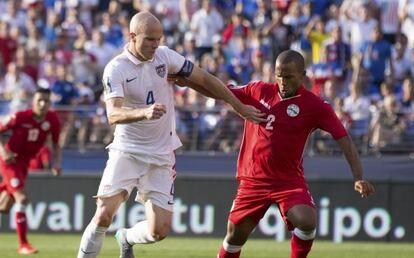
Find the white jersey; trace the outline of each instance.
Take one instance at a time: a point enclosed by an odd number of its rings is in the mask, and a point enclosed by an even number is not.
[[[128,51],[126,47],[122,53],[111,60],[106,66],[103,74],[104,94],[105,101],[111,98],[118,97],[124,97],[124,108],[145,108],[150,106],[155,103],[165,104],[166,108],[166,112],[160,119],[152,120],[144,120],[136,122],[124,124],[117,124],[114,135],[114,139],[108,148],[131,153],[164,154],[170,153],[181,146],[181,142],[176,133],[175,122],[174,94],[173,87],[167,80],[167,75],[178,73],[184,65],[185,58],[176,52],[164,46],[157,48],[152,60],[144,61],[140,61]]]

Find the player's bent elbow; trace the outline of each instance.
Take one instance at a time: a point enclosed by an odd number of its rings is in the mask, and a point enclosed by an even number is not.
[[[118,122],[118,120],[116,116],[111,114],[107,114],[109,115],[107,116],[109,125],[116,125]]]

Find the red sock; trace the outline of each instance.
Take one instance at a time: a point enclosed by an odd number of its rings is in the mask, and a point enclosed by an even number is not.
[[[15,216],[16,226],[16,233],[17,233],[20,245],[26,244],[28,243],[27,236],[28,227],[27,224],[26,213],[24,212],[16,212]]]
[[[291,258],[306,258],[311,249],[313,241],[313,239],[309,240],[303,240],[298,237],[294,234],[292,234],[291,243]]]
[[[230,253],[226,251],[222,246],[217,257],[218,258],[239,258],[241,253],[241,251],[239,251],[235,253]]]

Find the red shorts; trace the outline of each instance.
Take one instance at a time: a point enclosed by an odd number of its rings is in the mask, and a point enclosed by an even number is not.
[[[23,188],[24,188],[26,179],[28,174],[28,161],[26,160],[16,159],[16,162],[10,164],[6,164],[3,160],[0,159],[0,170],[3,178],[3,182],[6,186],[7,191],[11,194]]]
[[[293,230],[293,225],[287,220],[287,213],[289,209],[296,205],[303,204],[310,206],[314,208],[315,204],[306,184],[294,185],[291,184],[282,186],[261,186],[249,184],[249,182],[241,181],[228,219],[234,224],[239,224],[244,218],[249,218],[257,223],[261,220],[271,204],[277,204],[283,219],[289,230]]]

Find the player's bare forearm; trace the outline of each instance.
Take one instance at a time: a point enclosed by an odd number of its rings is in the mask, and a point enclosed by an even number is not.
[[[53,175],[60,175],[61,171],[61,163],[62,153],[62,149],[59,143],[53,143],[52,161],[53,161],[52,171]]]
[[[142,109],[137,109],[117,108],[111,108],[111,109],[107,111],[109,124],[112,125],[119,124],[123,124],[135,122],[140,121],[145,119],[144,113]]]
[[[106,104],[108,120],[110,125],[130,123],[145,120],[153,120],[161,118],[163,114],[167,113],[165,105],[159,103],[155,103],[148,107],[144,108],[129,108],[123,107],[123,98],[112,98],[108,100],[107,99]]]
[[[221,100],[221,97],[218,95],[216,95],[207,88],[194,82],[187,79],[186,77],[177,75],[169,75],[168,78],[168,80],[179,86],[185,87],[189,87],[202,94],[208,97]]]
[[[220,99],[230,104],[236,111],[240,111],[243,105],[231,92],[224,84],[224,83],[214,76],[205,71],[198,67],[194,67],[194,69],[188,80],[196,84],[201,88],[206,90],[206,91],[211,93],[213,98],[217,98],[219,96],[219,100]]]
[[[343,151],[352,171],[354,179],[354,190],[358,192],[362,197],[366,197],[374,193],[375,189],[373,185],[369,182],[363,178],[363,174],[362,165],[356,148],[351,139],[349,135],[343,137],[337,141]]]
[[[346,136],[341,138],[337,140],[337,141],[343,152],[351,169],[353,175],[354,181],[361,180],[363,179],[363,173],[361,161],[360,161],[358,152],[353,143],[352,140],[349,135]]]
[[[213,95],[211,96],[219,96],[220,99],[226,102],[231,105],[238,114],[245,119],[249,120],[254,123],[259,123],[266,122],[266,118],[262,118],[266,115],[259,110],[252,106],[243,104],[218,78],[212,75],[198,67],[194,67],[194,69],[188,79],[193,82],[205,89]]]

